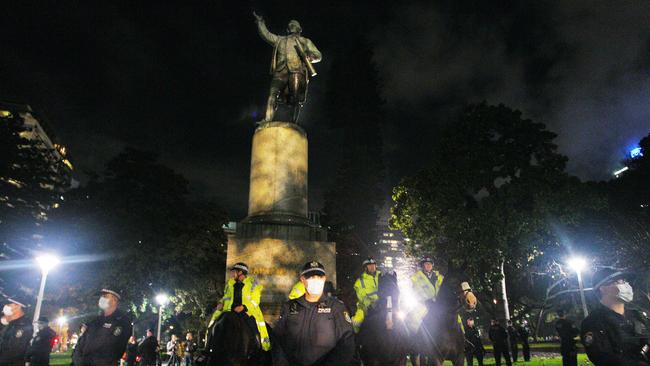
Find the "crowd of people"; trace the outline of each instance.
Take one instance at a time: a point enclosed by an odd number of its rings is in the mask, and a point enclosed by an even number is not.
[[[363,272],[354,286],[357,299],[356,310],[352,317],[344,304],[335,297],[324,266],[317,261],[307,262],[300,272],[300,279],[293,287],[271,332],[265,321],[260,305],[263,288],[250,273],[246,263],[237,263],[229,268],[231,276],[210,322],[205,354],[209,365],[220,365],[220,341],[234,336],[217,325],[230,321],[239,322],[253,334],[260,352],[270,354],[275,362],[282,365],[359,365],[355,335],[364,324],[364,314],[371,310],[378,299],[379,281],[382,275],[373,258],[363,261]],[[597,366],[632,366],[649,365],[650,333],[646,314],[630,306],[633,297],[632,274],[604,267],[593,275],[593,287],[601,302],[584,320],[579,329],[560,309],[556,324],[563,364],[567,366],[577,365],[576,338],[580,339],[590,360]],[[134,339],[130,314],[119,309],[120,293],[106,288],[101,290],[98,305],[102,313],[84,325],[72,356],[72,364],[76,366],[116,366],[121,359],[126,366],[136,365],[149,366],[160,365],[161,345],[150,328],[139,343]],[[48,365],[55,332],[49,327],[47,318],[41,317],[34,326],[25,316],[26,300],[15,296],[8,298],[4,306],[0,336],[0,366],[31,366]],[[518,360],[519,344],[525,361],[530,361],[529,332],[527,324],[516,325],[508,321],[505,328],[497,319],[492,319],[488,332],[497,366],[501,365],[502,357],[507,366]],[[432,258],[422,258],[419,270],[411,278],[412,286],[421,301],[435,301],[444,276],[434,268]],[[193,333],[188,333],[182,342],[174,334],[164,348],[169,357],[168,365],[194,366],[195,357],[200,354]],[[482,336],[474,318],[468,317],[464,325],[466,363],[472,366],[474,358],[482,366],[485,353]],[[462,289],[469,289],[469,285],[463,282]]]

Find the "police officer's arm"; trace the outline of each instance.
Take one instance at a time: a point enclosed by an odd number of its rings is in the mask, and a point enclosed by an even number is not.
[[[327,356],[323,365],[326,366],[337,366],[341,365],[346,366],[351,365],[353,359],[355,354],[356,347],[354,337],[354,333],[349,315],[341,302],[336,305],[336,311],[334,315],[335,325],[335,334],[337,341],[335,348]]]
[[[588,357],[593,363],[603,365],[624,365],[622,354],[615,352],[602,323],[592,318],[588,318],[583,321],[581,332],[581,341],[585,347]]]
[[[266,26],[264,19],[255,20],[258,27],[258,31],[262,39],[263,39],[268,43],[274,46],[278,43],[280,37],[277,35],[270,32]]]
[[[354,285],[354,290],[358,300],[358,303],[363,303],[363,301],[365,297],[365,291],[362,287],[361,284],[360,279],[357,279]]]

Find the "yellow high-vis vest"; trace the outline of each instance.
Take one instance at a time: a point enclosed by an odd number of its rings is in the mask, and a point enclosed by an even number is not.
[[[271,345],[268,332],[260,306],[261,294],[264,287],[256,282],[253,276],[248,276],[243,280],[244,286],[242,289],[242,304],[246,306],[248,315],[254,316],[260,336],[263,350],[267,351],[271,349]],[[215,322],[223,312],[230,311],[234,300],[234,285],[236,281],[231,278],[227,283],[224,291],[224,295],[220,302],[223,306],[221,311],[217,310],[212,315],[209,326]]]

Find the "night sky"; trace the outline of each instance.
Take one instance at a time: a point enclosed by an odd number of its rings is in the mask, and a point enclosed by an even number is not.
[[[195,197],[216,197],[235,219],[245,214],[253,121],[260,119],[268,89],[271,48],[258,37],[251,11],[254,7],[265,17],[272,32],[283,33],[289,19],[299,19],[305,32],[323,53],[318,76],[310,85],[310,99],[301,120],[310,137],[310,205],[316,210],[322,203],[322,192],[330,182],[336,168],[337,132],[322,118],[325,102],[329,64],[337,58],[349,57],[336,48],[342,38],[352,36],[349,30],[361,25],[364,37],[372,44],[386,102],[387,125],[383,127],[385,152],[390,184],[418,169],[440,124],[463,103],[485,100],[521,109],[525,116],[547,124],[558,135],[559,150],[570,157],[569,171],[583,179],[608,179],[628,148],[650,132],[650,1],[544,0],[522,2],[477,0],[364,2],[332,1],[230,1],[132,1],[126,2],[20,1],[4,7],[0,31],[0,99],[26,103],[46,116],[58,139],[68,146],[78,171],[100,171],[105,161],[130,145],[159,152],[163,162],[188,177]]]

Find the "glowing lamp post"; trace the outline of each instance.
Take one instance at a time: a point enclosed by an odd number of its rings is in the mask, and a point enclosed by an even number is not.
[[[160,343],[161,331],[162,311],[165,305],[169,302],[169,298],[166,294],[162,293],[157,295],[156,295],[155,299],[158,304],[159,304],[158,315],[157,335],[157,339]]]
[[[583,283],[581,274],[582,270],[586,267],[586,261],[582,258],[577,257],[571,258],[568,262],[568,264],[577,274],[579,289],[584,316],[587,317],[588,315],[588,311],[585,299]]]
[[[40,315],[44,292],[47,276],[50,270],[56,266],[59,262],[59,258],[49,254],[37,256],[36,261],[41,269],[42,275],[40,285],[36,306],[34,314],[33,322],[35,325]]]

